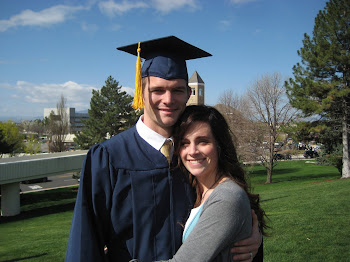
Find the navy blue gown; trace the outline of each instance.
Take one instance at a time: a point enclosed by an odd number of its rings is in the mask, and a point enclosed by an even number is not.
[[[66,256],[66,261],[103,261],[126,262],[136,257],[141,262],[168,259],[172,257],[181,244],[182,232],[182,225],[186,220],[190,210],[193,206],[193,193],[185,176],[176,168],[169,169],[167,160],[163,154],[156,150],[140,137],[134,127],[100,144],[94,146],[90,149],[84,162],[81,174],[81,180],[76,202],[68,244]],[[107,255],[103,252],[106,245],[108,249]]]

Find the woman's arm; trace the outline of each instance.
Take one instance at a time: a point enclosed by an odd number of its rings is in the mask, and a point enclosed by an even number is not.
[[[233,188],[222,187],[218,190],[214,190],[213,192],[204,204],[202,213],[197,224],[186,240],[174,256],[170,261],[177,262],[199,262],[212,261],[223,249],[227,250],[227,256],[231,262],[232,256],[229,250],[233,243],[239,240],[249,237],[251,233],[251,212],[248,198],[245,192],[239,188],[235,183]]]
[[[254,211],[252,209],[252,233],[250,237],[246,239],[241,240],[235,243],[233,248],[231,248],[231,253],[235,253],[234,257],[233,255],[233,260],[236,261],[245,262],[250,261],[253,256],[253,262],[262,262],[263,260],[263,243],[262,234],[259,229],[258,220],[256,215]],[[252,256],[250,254],[251,251]]]

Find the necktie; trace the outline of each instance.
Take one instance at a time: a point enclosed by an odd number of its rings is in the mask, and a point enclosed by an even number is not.
[[[171,153],[172,145],[172,141],[167,139],[164,143],[160,150],[160,151],[167,159],[170,166],[171,158]]]

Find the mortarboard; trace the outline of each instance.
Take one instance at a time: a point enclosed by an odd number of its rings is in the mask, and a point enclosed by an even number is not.
[[[142,93],[142,82],[141,77],[154,76],[169,80],[174,79],[185,79],[188,83],[188,75],[187,71],[186,60],[194,59],[198,58],[211,56],[211,54],[180,39],[174,36],[170,36],[137,43],[125,46],[119,47],[117,49],[137,56],[135,88],[135,92],[133,108],[143,108]],[[145,59],[141,69],[141,58]]]

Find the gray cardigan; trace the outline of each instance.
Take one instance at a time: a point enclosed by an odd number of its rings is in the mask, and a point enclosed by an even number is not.
[[[233,247],[233,243],[246,238],[251,235],[252,224],[251,209],[248,197],[244,190],[233,181],[228,179],[216,187],[203,205],[203,209],[199,219],[196,225],[186,240],[174,256],[169,262],[204,262],[208,261],[217,262],[232,262],[232,255],[229,248]]]

